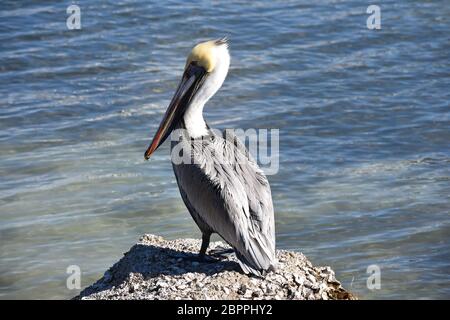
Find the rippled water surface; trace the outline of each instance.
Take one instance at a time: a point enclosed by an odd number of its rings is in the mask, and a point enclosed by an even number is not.
[[[344,285],[362,298],[450,298],[450,5],[448,1],[381,1],[382,30],[368,30],[366,25],[368,1],[207,1],[191,4],[184,1],[75,1],[81,8],[82,30],[67,30],[66,23],[68,1],[0,1],[0,298],[70,298],[78,292],[66,289],[67,265],[81,266],[83,287],[93,282],[144,233],[155,233],[168,238],[200,236],[181,200],[169,160],[167,143],[146,163],[142,156],[178,83],[188,51],[197,41],[229,35],[232,58],[230,73],[221,91],[211,100],[205,111],[210,126],[220,128],[280,128],[280,168],[278,174],[270,176],[276,214],[278,248],[302,251],[316,264],[331,265]],[[375,264],[381,268],[381,290],[367,290],[367,266]]]

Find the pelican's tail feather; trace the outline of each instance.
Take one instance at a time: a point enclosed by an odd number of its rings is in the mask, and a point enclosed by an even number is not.
[[[241,268],[245,274],[250,274],[254,275],[258,277],[265,277],[268,272],[276,270],[276,264],[277,266],[276,259],[273,261],[269,262],[265,268],[262,268],[257,266],[252,263],[243,255],[236,250],[235,251],[236,256],[238,259],[238,261]]]

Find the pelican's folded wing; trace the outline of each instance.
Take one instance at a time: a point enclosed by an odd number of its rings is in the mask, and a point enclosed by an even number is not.
[[[193,143],[194,164],[184,164],[174,167],[177,173],[177,181],[185,199],[206,224],[232,246],[235,250],[244,272],[258,275],[276,265],[275,248],[274,215],[270,187],[266,177],[235,136],[227,134],[226,140],[219,136],[207,143]]]

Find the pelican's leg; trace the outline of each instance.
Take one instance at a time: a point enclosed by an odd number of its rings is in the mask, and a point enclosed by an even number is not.
[[[210,242],[211,233],[202,233],[202,241],[201,248],[199,254],[199,258],[203,259],[206,255],[206,252]]]
[[[202,233],[202,242],[200,251],[198,257],[199,260],[203,262],[207,262],[211,263],[215,262],[219,262],[219,260],[206,255],[206,252],[208,248],[210,241],[211,233]]]
[[[208,248],[210,241],[211,233],[202,233],[202,243],[201,248],[199,254],[199,259],[206,262],[210,262],[219,261],[219,259],[215,258],[212,257],[214,256],[220,258],[226,258],[230,255],[234,253],[234,249],[221,247],[214,249],[210,250],[209,255],[205,255]]]
[[[213,263],[221,261],[208,255],[206,255],[206,252],[209,246],[211,233],[202,233],[202,241],[201,248],[199,254],[195,256],[185,257],[183,259],[189,260],[197,262],[208,263]]]

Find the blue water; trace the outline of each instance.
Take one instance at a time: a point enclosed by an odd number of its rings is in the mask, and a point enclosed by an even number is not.
[[[302,251],[316,264],[332,266],[345,287],[365,299],[450,298],[450,3],[446,1],[265,1],[204,1],[190,5],[185,1],[75,1],[81,8],[81,30],[67,30],[66,23],[68,1],[2,1],[0,8],[0,298],[70,298],[79,292],[66,288],[66,267],[75,264],[82,269],[82,288],[100,277],[143,233],[155,233],[168,238],[200,236],[180,198],[169,160],[168,144],[159,149],[149,163],[142,158],[180,78],[187,54],[197,41],[229,35],[232,60],[229,75],[223,87],[205,109],[207,121],[215,128],[280,128],[280,166],[278,174],[269,176],[275,208],[278,248]],[[367,30],[367,5],[379,4],[382,12],[382,30]],[[381,267],[381,290],[369,290],[366,285],[368,265]]]

